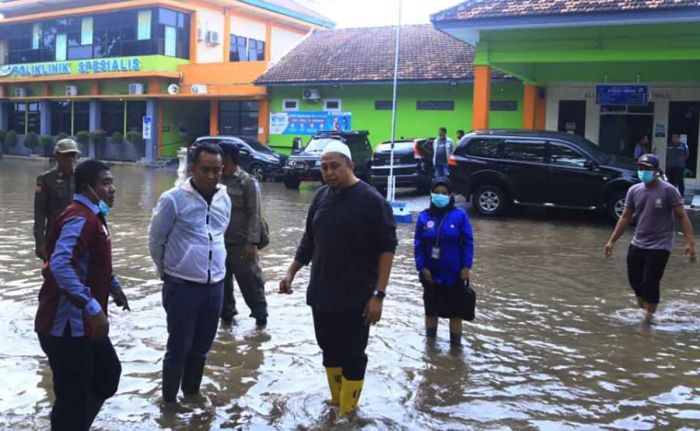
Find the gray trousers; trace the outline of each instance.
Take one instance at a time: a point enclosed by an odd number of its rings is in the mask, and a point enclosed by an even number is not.
[[[264,285],[264,281],[258,257],[250,261],[245,261],[242,256],[245,245],[235,245],[227,244],[226,273],[224,281],[224,298],[221,316],[226,319],[230,319],[237,314],[233,289],[234,285],[233,281],[234,277],[240,289],[245,301],[251,312],[250,316],[256,318],[262,318],[267,317],[267,305],[265,297]]]

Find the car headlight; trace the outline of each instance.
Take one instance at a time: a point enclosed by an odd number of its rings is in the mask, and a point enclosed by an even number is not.
[[[319,160],[315,162],[314,166],[319,167],[321,166],[321,161]]]
[[[291,160],[287,160],[286,165],[290,167],[294,166],[294,162]]]

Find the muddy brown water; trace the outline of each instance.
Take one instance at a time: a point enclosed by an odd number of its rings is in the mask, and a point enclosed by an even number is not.
[[[314,188],[306,185],[298,192],[285,190],[280,184],[263,184],[265,213],[273,232],[271,245],[262,254],[270,314],[268,328],[257,331],[239,294],[237,324],[220,327],[208,362],[201,397],[181,403],[177,408],[165,408],[160,401],[160,369],[167,334],[161,300],[161,285],[147,256],[146,237],[151,211],[160,193],[173,186],[175,171],[114,166],[118,200],[109,220],[113,237],[114,268],[128,294],[132,312],[111,309],[111,336],[124,366],[118,394],[106,403],[94,426],[101,430],[316,429],[416,430],[433,429],[700,429],[700,281],[698,265],[688,265],[682,256],[681,241],[670,260],[663,287],[658,323],[652,327],[643,326],[626,283],[624,258],[629,234],[621,240],[613,258],[605,262],[600,253],[612,227],[585,216],[519,215],[497,220],[472,217],[476,240],[474,283],[478,296],[477,320],[465,326],[464,348],[460,353],[449,350],[447,325],[441,322],[437,344],[427,345],[423,336],[422,294],[413,266],[412,251],[413,225],[400,225],[400,241],[381,324],[372,329],[367,377],[359,411],[351,421],[336,419],[336,411],[327,405],[326,382],[304,295],[308,269],[298,275],[293,296],[280,296],[274,292],[295,250]],[[0,159],[0,370],[0,429],[47,429],[52,397],[50,370],[32,328],[37,296],[42,281],[31,234],[34,179],[47,165],[43,162]],[[425,198],[407,196],[410,207],[417,209],[425,205]]]

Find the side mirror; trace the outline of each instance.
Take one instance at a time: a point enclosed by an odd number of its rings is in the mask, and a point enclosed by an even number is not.
[[[598,163],[590,159],[585,162],[584,163],[584,167],[591,170],[597,169],[599,167]]]

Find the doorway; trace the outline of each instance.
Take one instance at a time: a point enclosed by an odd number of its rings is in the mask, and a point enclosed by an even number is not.
[[[685,141],[688,146],[690,155],[686,163],[686,169],[692,171],[692,178],[697,178],[698,140],[699,142],[700,116],[700,102],[670,102],[669,109],[669,115],[668,140],[670,141],[671,134],[678,133],[682,137],[682,141],[685,136]]]
[[[654,106],[652,102],[644,106],[622,105],[601,105],[599,145],[606,152],[633,158],[635,145],[646,135],[650,140],[654,137],[652,136]],[[661,149],[656,149],[656,151],[661,151]]]
[[[586,104],[585,100],[581,101],[575,100],[561,100],[559,103],[558,131],[575,134],[581,137],[585,137]]]

